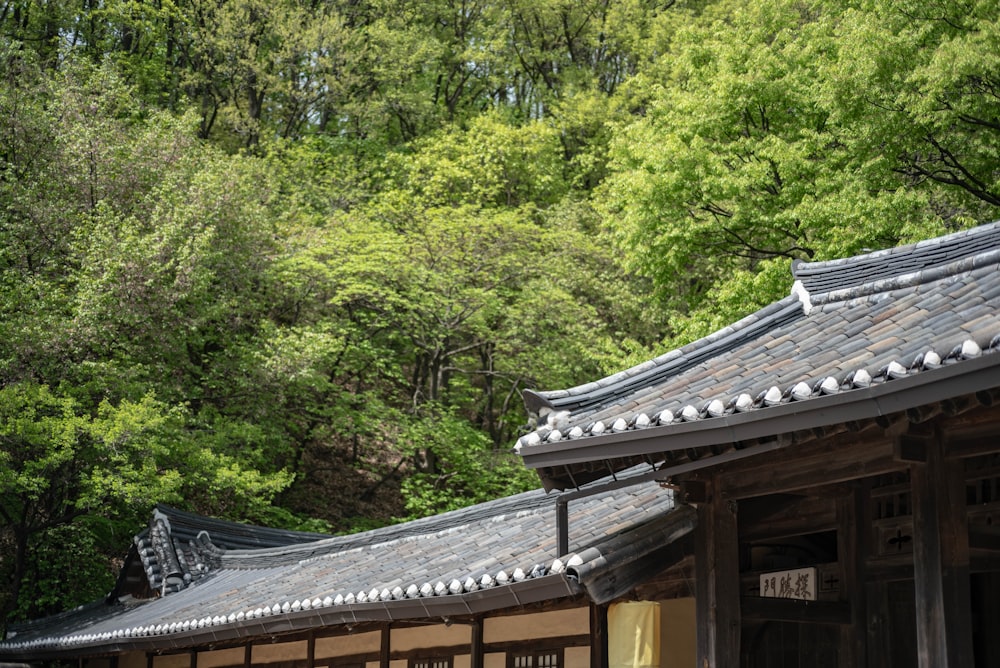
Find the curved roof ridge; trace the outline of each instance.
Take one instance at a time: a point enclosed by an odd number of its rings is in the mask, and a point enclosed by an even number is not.
[[[354,534],[329,537],[307,543],[254,549],[228,550],[220,557],[225,568],[259,568],[304,561],[333,554],[337,554],[429,536],[433,536],[463,526],[515,513],[534,512],[551,505],[543,490],[537,489],[496,500],[424,518]]]
[[[837,302],[880,294],[903,288],[913,287],[967,273],[980,268],[1000,263],[1000,246],[961,258],[946,263],[929,266],[910,272],[866,282],[856,286],[833,290],[819,294],[809,294],[809,300],[813,305]]]
[[[797,284],[806,291],[812,303],[825,303],[867,295],[936,280],[950,274],[962,272],[991,261],[985,256],[995,256],[1000,243],[1000,220],[991,223],[928,240],[851,257],[817,262],[792,261],[792,272]]]
[[[330,537],[329,534],[282,529],[248,524],[205,516],[182,510],[163,504],[157,504],[156,509],[169,522],[172,536],[184,540],[195,538],[202,532],[208,532],[214,546],[225,549],[253,549],[253,547],[269,547],[310,542]]]
[[[706,360],[755,338],[775,327],[785,324],[803,316],[803,310],[798,296],[793,294],[766,306],[734,323],[680,348],[669,351],[651,360],[593,382],[562,390],[539,392],[528,390],[524,392],[526,405],[542,416],[546,411],[539,412],[538,408],[546,406],[551,409],[576,409],[597,403],[610,395],[621,394],[658,382],[689,369]]]

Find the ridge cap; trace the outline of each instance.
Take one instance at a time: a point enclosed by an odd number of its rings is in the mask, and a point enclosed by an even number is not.
[[[857,285],[818,293],[805,293],[812,305],[832,303],[880,294],[903,288],[914,287],[966,273],[994,264],[1000,263],[1000,245],[994,249],[974,254],[942,264],[930,266],[921,269],[861,283]]]
[[[247,569],[297,563],[320,557],[370,548],[401,541],[436,535],[447,530],[503,515],[526,510],[534,512],[550,505],[550,500],[540,488],[499,499],[419,519],[357,533],[329,537],[310,542],[272,547],[229,550],[221,557],[224,566],[236,566]]]
[[[795,281],[793,292],[813,303],[826,303],[847,295],[861,296],[891,289],[895,286],[903,287],[938,279],[949,273],[958,273],[964,270],[960,262],[971,261],[974,266],[980,266],[974,258],[987,256],[1000,247],[1000,220],[929,239],[852,256],[814,262],[792,261],[791,271]],[[951,267],[950,271],[940,271],[945,267]]]
[[[541,391],[537,390],[525,390],[521,394],[530,393],[533,403],[528,406],[529,410],[540,405],[551,408],[555,408],[573,399],[593,394],[602,394],[611,390],[615,385],[632,380],[661,368],[669,363],[679,361],[710,349],[717,345],[723,345],[729,337],[742,333],[748,333],[778,321],[793,305],[797,306],[801,301],[797,295],[789,295],[767,305],[730,324],[680,347],[672,349],[653,358],[595,381],[560,390]]]
[[[855,255],[826,260],[810,261],[795,259],[792,263],[792,273],[795,278],[800,278],[800,273],[839,267],[844,265],[861,263],[875,260],[882,261],[889,256],[917,254],[926,254],[935,249],[945,246],[958,246],[959,242],[969,237],[977,238],[988,237],[995,235],[1000,239],[1000,220],[997,220],[939,236],[921,240],[906,244],[868,251]]]

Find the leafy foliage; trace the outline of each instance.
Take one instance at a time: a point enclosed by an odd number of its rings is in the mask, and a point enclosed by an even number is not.
[[[792,258],[820,260],[912,240],[989,219],[1000,202],[997,2],[775,0],[421,1],[181,0],[159,3],[12,0],[0,6],[0,506],[0,609],[4,618],[40,614],[93,598],[110,580],[98,575],[157,500],[228,518],[312,530],[344,531],[437,512],[530,488],[536,479],[509,456],[508,447],[526,420],[518,395],[521,389],[565,387],[592,380],[719,328],[786,292]],[[74,548],[95,587],[56,586],[63,549]]]
[[[426,465],[405,480],[402,489],[406,502],[407,520],[457,509],[473,503],[480,503],[531,489],[534,484],[534,474],[528,471],[510,452],[492,450],[487,435],[459,417],[444,415],[433,415],[411,425],[402,435],[401,442],[410,445],[416,451],[432,451],[436,460],[433,467]]]
[[[982,219],[994,204],[985,184],[993,181],[994,149],[972,139],[988,130],[976,121],[996,103],[942,70],[953,67],[951,40],[955,37],[982,39],[995,28],[971,21],[917,20],[893,3],[869,3],[842,14],[823,4],[770,0],[750,5],[717,4],[699,20],[675,29],[670,53],[631,83],[648,91],[645,115],[623,126],[612,143],[613,173],[600,191],[606,219],[633,268],[653,277],[666,304],[685,314],[672,337],[682,339],[732,318],[748,305],[762,305],[778,296],[780,259],[828,259],[915,240]],[[962,101],[964,122],[950,112],[949,94]],[[900,75],[905,63],[921,63],[916,73]],[[954,140],[961,153],[943,148]]]
[[[90,602],[105,597],[114,585],[114,575],[111,566],[102,555],[102,548],[90,527],[82,520],[50,528],[35,535],[29,543],[28,550],[33,555],[24,577],[27,587],[20,592],[18,609],[13,612],[16,617],[33,618],[48,612],[60,611],[68,601]]]
[[[18,607],[35,613],[53,610],[44,605],[57,602],[48,598],[18,600],[21,586],[33,568],[36,578],[49,578],[55,574],[44,569],[58,567],[58,563],[39,565],[30,551],[63,549],[50,541],[65,540],[85,547],[94,543],[92,534],[75,522],[89,513],[100,513],[112,520],[124,516],[134,521],[136,508],[147,507],[157,499],[170,500],[177,498],[182,486],[180,470],[171,462],[172,452],[165,437],[170,417],[162,406],[148,397],[137,403],[124,402],[116,406],[102,401],[95,415],[88,415],[77,401],[41,385],[22,383],[0,388],[0,518],[4,519],[0,540],[11,549],[5,552],[0,565],[9,593],[3,604],[6,611]],[[67,585],[56,590],[75,597],[93,594],[85,583],[82,591],[66,591]],[[81,562],[93,568],[94,556],[86,553]],[[37,579],[29,581],[29,588],[42,586]]]

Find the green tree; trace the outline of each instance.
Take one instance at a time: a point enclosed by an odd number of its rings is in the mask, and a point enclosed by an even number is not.
[[[824,61],[818,71],[823,83],[820,90],[831,110],[831,119],[852,128],[848,148],[860,161],[881,159],[900,185],[925,193],[930,213],[954,226],[994,217],[1000,202],[1000,156],[997,152],[1000,68],[996,47],[1000,34],[995,18],[1000,8],[995,1],[961,3],[944,0],[939,2],[875,2],[850,8],[837,24],[838,62]]]
[[[516,456],[509,452],[498,452],[491,447],[488,436],[460,417],[443,414],[431,415],[409,424],[401,435],[401,441],[419,452],[434,451],[437,462],[433,470],[426,467],[407,477],[402,484],[407,519],[414,519],[461,508],[471,504],[484,502],[536,488],[538,484],[536,475],[524,467]]]
[[[144,109],[110,66],[67,61],[54,73],[37,66],[31,53],[14,51],[2,62],[13,85],[0,90],[0,105],[18,114],[3,118],[0,229],[0,305],[3,339],[0,362],[4,396],[0,541],[5,546],[3,611],[36,614],[52,610],[27,603],[50,573],[31,567],[30,551],[53,551],[52,541],[63,538],[103,550],[122,549],[97,535],[98,517],[127,523],[131,532],[155,501],[166,501],[234,519],[258,520],[273,516],[271,501],[292,481],[283,464],[289,449],[279,426],[260,421],[254,410],[268,401],[253,389],[256,334],[264,314],[265,266],[273,251],[265,171],[257,160],[223,156],[195,142],[192,119]],[[77,604],[83,591],[55,589]]]
[[[482,457],[481,480],[484,490],[510,476],[503,455],[525,418],[517,393],[524,387],[574,384],[614,367],[624,354],[643,355],[659,331],[641,300],[646,287],[627,282],[609,247],[596,236],[597,220],[591,207],[570,192],[558,130],[543,121],[518,124],[493,111],[470,120],[465,131],[452,125],[388,154],[372,172],[385,176],[358,181],[361,187],[345,200],[340,182],[327,174],[351,175],[357,155],[348,142],[316,139],[274,155],[284,178],[295,179],[295,185],[279,185],[279,191],[302,194],[279,227],[286,245],[275,267],[273,324],[262,351],[274,414],[286,416],[300,462],[318,452],[349,452],[351,462],[375,447],[403,468],[405,494],[415,494],[409,513],[426,501],[427,511],[439,506],[429,498],[442,493],[439,481],[457,479],[470,456]],[[456,438],[452,448],[438,438],[414,439],[436,423]],[[455,488],[453,503],[468,503],[483,498]],[[409,483],[414,471],[424,483]],[[296,468],[307,480],[312,471]]]
[[[164,406],[147,397],[136,403],[101,404],[96,415],[89,415],[76,400],[42,385],[22,383],[0,388],[0,510],[2,543],[12,548],[4,551],[0,566],[6,584],[0,612],[4,618],[17,607],[29,614],[52,612],[65,601],[44,598],[32,606],[19,599],[22,586],[35,587],[25,582],[36,556],[28,550],[39,549],[40,538],[52,539],[69,532],[85,543],[92,539],[74,522],[88,513],[99,512],[109,518],[125,516],[134,522],[137,510],[147,508],[157,500],[175,500],[182,483],[179,469],[166,465],[171,452],[163,435],[171,415]],[[83,602],[80,597],[92,595],[92,591],[64,591],[69,599]]]
[[[931,92],[930,63],[942,61],[928,35],[948,32],[941,21],[904,30],[902,15],[893,9],[853,10],[845,14],[823,2],[807,4],[777,0],[756,4],[718,3],[674,31],[669,52],[631,84],[649,92],[643,116],[615,130],[611,174],[598,198],[607,222],[632,268],[653,278],[665,303],[677,312],[669,336],[676,342],[707,331],[781,295],[790,258],[827,259],[919,239],[968,222],[985,211],[989,193],[974,194],[972,182],[990,182],[993,149],[970,138],[987,131],[940,111],[942,95]],[[928,161],[944,160],[930,147],[945,138],[968,165],[969,180],[921,174]],[[891,102],[884,99],[896,81],[906,81]],[[909,70],[914,61],[929,63],[916,74]],[[939,102],[917,103],[929,95]],[[896,15],[899,23],[878,19]],[[985,107],[974,118],[987,117]]]
[[[390,153],[387,158],[391,179],[378,199],[390,203],[402,197],[425,207],[465,205],[488,208],[518,208],[524,206],[546,207],[558,201],[567,191],[557,130],[546,123],[538,121],[516,124],[505,121],[498,112],[486,112],[471,120],[467,128],[451,126],[411,143],[407,152]],[[396,226],[407,227],[407,222],[389,212],[386,217]]]

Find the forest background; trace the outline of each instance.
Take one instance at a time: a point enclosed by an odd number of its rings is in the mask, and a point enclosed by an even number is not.
[[[456,508],[538,485],[509,451],[526,419],[518,393],[524,388],[558,389],[598,378],[710,332],[789,292],[791,259],[824,260],[907,242],[992,220],[1000,203],[1000,28],[997,1],[958,0],[0,0],[0,619],[4,624],[98,598],[110,590],[124,548],[157,502],[232,520],[321,532],[353,531]]]

